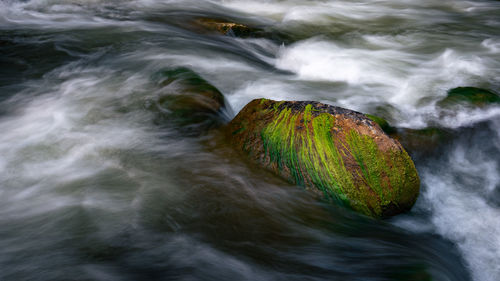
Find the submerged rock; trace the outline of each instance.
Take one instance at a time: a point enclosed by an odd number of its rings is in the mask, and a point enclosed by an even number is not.
[[[448,91],[447,97],[442,100],[438,103],[440,106],[447,107],[452,106],[456,104],[463,104],[480,107],[485,106],[491,104],[500,104],[500,95],[488,90],[472,87],[458,87]]]
[[[225,121],[221,112],[225,107],[225,102],[223,94],[215,87],[209,83],[193,71],[187,68],[181,67],[179,68],[164,70],[156,73],[154,78],[160,88],[156,94],[155,101],[151,106],[160,113],[157,122],[162,123],[167,123],[176,126],[182,131],[197,134],[207,130],[207,129],[221,125]]]
[[[386,217],[409,210],[416,200],[419,192],[419,178],[413,162],[401,145],[395,140],[386,135],[378,125],[361,113],[316,102],[306,101],[302,102],[284,101],[279,102],[260,98],[247,104],[229,124],[226,132],[232,143],[239,149],[247,153],[252,159],[292,182],[319,191],[327,197],[341,200],[358,212],[375,217]]]

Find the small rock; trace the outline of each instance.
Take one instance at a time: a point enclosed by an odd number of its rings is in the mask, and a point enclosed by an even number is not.
[[[210,18],[198,18],[192,22],[189,28],[193,31],[200,33],[211,33],[222,34],[222,35],[240,38],[263,38],[274,41],[278,44],[287,44],[292,42],[289,37],[288,34],[275,29],[271,26],[263,27],[258,27],[251,25],[233,22],[229,20],[216,19]]]
[[[241,24],[222,20],[206,18],[201,18],[194,21],[194,24],[208,31],[212,31],[226,35],[238,37],[249,37],[252,33],[257,31],[257,29]]]

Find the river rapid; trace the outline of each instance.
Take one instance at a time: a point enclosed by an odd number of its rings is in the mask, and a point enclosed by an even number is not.
[[[218,1],[164,0],[108,1],[100,0],[0,0],[0,226],[0,280],[449,280],[500,281],[500,107],[460,108],[452,113],[442,111],[436,104],[452,87],[473,86],[500,92],[500,1],[403,1],[236,0]],[[378,222],[326,202],[249,163],[218,139],[218,134],[186,135],[167,122],[160,124],[148,106],[159,90],[152,77],[160,70],[182,66],[190,68],[219,89],[227,100],[226,120],[230,120],[250,100],[262,97],[280,100],[314,100],[367,113],[381,114],[394,126],[413,129],[440,127],[453,135],[434,154],[412,153],[422,181],[420,197],[411,212]],[[259,27],[281,36],[239,38],[198,31],[190,25],[196,18],[220,18]]]

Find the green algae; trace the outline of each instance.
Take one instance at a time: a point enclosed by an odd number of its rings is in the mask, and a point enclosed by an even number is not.
[[[346,184],[353,185],[349,178],[344,176],[348,174],[347,170],[343,166],[342,158],[334,145],[329,133],[334,123],[334,117],[328,114],[322,114],[316,118],[312,118],[311,107],[309,104],[305,110],[303,116],[303,124],[297,128],[297,122],[298,114],[292,114],[290,109],[285,109],[280,112],[277,118],[262,131],[262,137],[266,154],[270,159],[272,163],[276,163],[279,170],[288,169],[295,183],[301,185],[305,185],[311,182],[326,195],[331,195],[330,189],[333,187],[336,193],[342,198],[344,193],[343,186]],[[317,167],[325,167],[322,169],[317,169]],[[334,169],[331,167],[339,167]]]
[[[271,163],[275,163],[279,170],[288,169],[295,184],[304,186],[310,183],[323,192],[325,196],[333,196],[344,201],[348,200],[344,188],[352,187],[354,186],[347,170],[344,165],[340,153],[336,148],[332,139],[330,132],[334,124],[334,117],[328,114],[322,114],[316,118],[312,118],[311,110],[311,105],[307,105],[302,118],[303,122],[300,129],[296,125],[299,114],[292,114],[290,109],[285,109],[281,111],[276,119],[262,131],[262,137],[264,145],[264,150],[270,158]]]
[[[375,191],[380,200],[378,205],[383,209],[379,210],[377,205],[376,213],[382,212],[386,212],[386,208],[398,207],[399,201],[404,204],[413,203],[414,198],[412,198],[413,190],[403,190],[404,187],[411,187],[412,183],[416,183],[417,189],[419,184],[418,175],[412,160],[405,150],[399,150],[381,151],[373,139],[369,136],[361,135],[354,130],[349,133],[347,140],[351,153],[360,167],[367,184],[369,188]]]
[[[292,181],[296,184],[303,186],[313,186],[320,190],[327,197],[333,198],[347,203],[354,209],[362,213],[378,217],[384,216],[387,208],[399,207],[397,202],[401,197],[402,189],[410,176],[410,182],[418,182],[418,176],[410,156],[403,150],[382,152],[371,136],[362,135],[355,130],[348,131],[344,140],[336,139],[332,131],[336,129],[334,116],[327,113],[320,113],[309,103],[302,112],[294,112],[289,108],[278,109],[282,103],[277,103],[268,109],[278,116],[263,128],[261,132],[265,155],[269,160],[270,165],[275,167],[280,172],[289,173]],[[347,168],[345,160],[353,158],[358,168],[354,171]],[[414,194],[403,200],[405,205],[413,199]]]
[[[440,101],[439,105],[444,107],[453,105],[459,103],[463,103],[467,104],[481,107],[490,104],[496,104],[500,103],[500,95],[489,90],[479,88],[471,87],[459,87],[451,89],[447,93],[447,97]]]
[[[382,202],[386,202],[386,196],[381,178],[382,174],[386,172],[386,165],[385,160],[376,143],[368,136],[363,136],[351,129],[346,140],[349,146],[350,151],[360,168],[366,184],[372,188],[377,194],[381,198]]]
[[[368,186],[377,194],[380,199],[380,206],[389,206],[391,203],[397,205],[400,198],[402,189],[408,179],[411,181],[417,180],[418,176],[410,157],[404,150],[396,151],[383,152],[379,150],[377,145],[371,137],[361,135],[354,130],[349,133],[347,140],[352,154],[361,169],[363,176]]]

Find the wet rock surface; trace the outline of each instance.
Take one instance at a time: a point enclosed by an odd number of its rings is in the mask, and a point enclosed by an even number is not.
[[[248,37],[255,33],[259,31],[259,29],[250,27],[246,25],[229,21],[219,19],[205,18],[199,18],[194,21],[194,25],[203,30],[210,32],[214,32],[226,35],[238,37]]]
[[[400,143],[386,135],[378,125],[361,113],[338,107],[311,101],[284,101],[280,102],[264,99],[250,101],[230,123],[225,130],[233,146],[241,150],[256,162],[294,183],[306,187],[327,197],[345,203],[358,212],[375,217],[387,217],[409,210],[417,198],[419,191],[419,177],[412,161]]]

